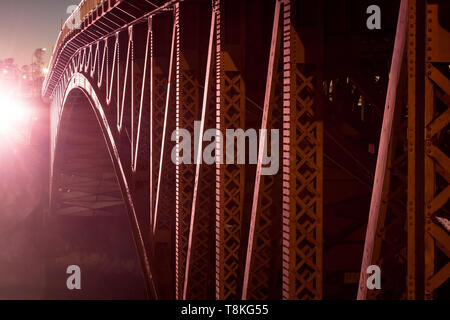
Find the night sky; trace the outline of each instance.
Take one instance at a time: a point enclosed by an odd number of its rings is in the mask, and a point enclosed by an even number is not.
[[[45,60],[48,61],[53,47],[59,33],[62,19],[66,20],[68,16],[66,13],[68,6],[78,4],[82,1],[80,0],[0,0],[0,59],[13,58],[19,66],[31,63],[32,54],[36,48],[48,48],[48,53]]]

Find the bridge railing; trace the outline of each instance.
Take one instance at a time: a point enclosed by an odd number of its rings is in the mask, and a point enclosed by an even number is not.
[[[49,70],[52,70],[53,65],[55,62],[56,56],[64,43],[73,34],[78,30],[74,27],[78,22],[81,23],[85,21],[97,8],[103,5],[108,1],[111,5],[118,0],[83,0],[78,6],[78,7],[70,16],[65,22],[62,27],[55,46],[49,64]],[[46,78],[43,84],[43,91],[47,85],[48,80],[51,76],[50,72]]]

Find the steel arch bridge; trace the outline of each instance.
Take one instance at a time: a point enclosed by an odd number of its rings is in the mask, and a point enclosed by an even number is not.
[[[389,22],[383,31],[370,33],[356,11],[365,17],[365,1],[241,0],[84,0],[61,29],[43,86],[43,96],[51,100],[51,215],[107,215],[125,206],[129,215],[150,299],[289,299],[356,298],[361,261],[383,267],[383,290],[367,293],[360,286],[358,298],[433,298],[445,295],[449,288],[450,264],[449,179],[448,130],[450,37],[444,13],[446,6],[437,0],[379,1]],[[180,138],[177,129],[202,132],[213,127],[224,133],[227,129],[280,129],[280,171],[274,176],[261,175],[262,164],[260,156],[257,165],[205,164],[184,164],[171,161],[171,153]],[[397,104],[394,112],[383,112],[384,99]],[[379,146],[378,158],[362,150]],[[392,134],[383,137],[386,123],[393,123]],[[361,271],[361,282],[368,277]]]

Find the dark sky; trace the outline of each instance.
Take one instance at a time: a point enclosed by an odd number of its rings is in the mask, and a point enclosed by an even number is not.
[[[66,20],[68,16],[66,13],[68,6],[80,4],[81,0],[0,0],[0,59],[13,58],[18,65],[30,64],[33,51],[37,48],[48,48],[46,60],[47,62],[59,33],[62,19]]]

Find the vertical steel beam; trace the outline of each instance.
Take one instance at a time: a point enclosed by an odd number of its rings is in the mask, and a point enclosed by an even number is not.
[[[424,120],[425,134],[425,233],[425,299],[433,299],[436,295],[436,290],[444,284],[450,277],[450,251],[449,220],[446,214],[446,206],[450,198],[450,159],[447,148],[448,138],[447,129],[450,123],[450,79],[446,71],[450,61],[450,53],[449,49],[450,33],[439,25],[439,15],[440,5],[427,1],[425,10],[426,14],[425,73],[425,116]],[[438,248],[442,253],[440,258],[438,254]],[[438,67],[442,63],[444,71]]]
[[[185,15],[187,8],[185,4],[175,4],[175,18],[177,26],[176,73],[176,84],[177,88],[176,101],[176,138],[178,147],[180,142],[180,135],[179,130],[187,130],[192,138],[194,135],[194,122],[197,118],[200,101],[200,88],[195,67],[191,65],[192,63],[186,55],[186,43],[189,41],[194,41],[193,35],[187,35],[187,27],[185,24],[188,18]],[[195,177],[195,170],[193,164],[183,163],[179,163],[179,159],[177,159],[176,170],[176,215],[178,224],[176,230],[178,251],[177,249],[177,289],[176,291],[177,299],[185,298],[186,271],[188,250],[188,245],[190,234],[190,226]],[[191,140],[191,151],[194,146],[194,141]],[[177,147],[177,157],[180,157],[180,151]]]
[[[180,139],[179,130],[181,129],[180,124],[180,118],[184,118],[180,114],[181,110],[180,97],[184,93],[180,92],[184,88],[180,88],[180,73],[182,72],[180,64],[180,6],[178,2],[174,7],[174,28],[175,54],[176,102],[176,112],[175,121],[177,150],[175,169],[175,217],[176,221],[175,234],[176,243],[175,266],[175,296],[177,300],[182,299],[182,294],[184,278],[184,270],[186,257],[187,243],[187,225],[186,221],[189,217],[189,212],[185,211],[184,201],[188,201],[190,193],[189,190],[189,181],[186,184],[182,183],[184,171],[188,170],[186,166],[179,163],[179,147]],[[189,172],[187,172],[188,178],[189,179]],[[183,189],[187,187],[187,191]]]
[[[283,299],[320,299],[322,295],[322,261],[323,239],[322,231],[323,201],[323,123],[319,117],[320,107],[318,97],[320,93],[318,74],[320,66],[305,59],[305,52],[313,56],[318,54],[314,50],[315,44],[303,45],[295,27],[296,15],[295,1],[285,0],[284,5],[283,39],[284,53],[283,61],[284,67],[283,130],[283,242],[282,291]],[[321,36],[316,28],[314,40],[320,42]],[[311,14],[322,14],[320,7],[319,11]]]
[[[245,179],[245,169],[243,165],[219,164],[223,161],[217,161],[216,168],[216,298],[221,300],[237,298],[239,294],[239,270],[242,262],[240,258],[243,210],[245,191],[244,185]],[[224,6],[231,4],[221,0],[215,0],[217,17],[216,30],[216,77],[217,85],[216,98],[217,103],[216,107],[217,117],[216,128],[221,131],[223,138],[227,129],[245,129],[245,110],[246,100],[244,79],[241,71],[234,60],[232,53],[228,51],[226,43],[225,30],[231,26],[224,21],[229,17],[225,16]],[[216,158],[225,161],[225,155],[220,153],[226,148],[224,141],[220,141],[220,137],[216,137],[216,141],[222,150],[216,153]],[[244,6],[246,2],[241,2],[239,6]]]
[[[153,117],[154,109],[154,95],[155,97],[154,88],[155,90],[154,81],[154,51],[153,47],[154,43],[153,22],[153,18],[150,16],[148,19],[148,42],[150,46],[146,53],[150,55],[146,58],[146,63],[149,63],[149,95],[150,102],[149,123],[149,163],[149,184],[150,188],[149,192],[150,220],[150,230],[153,230],[153,226],[154,192],[154,153],[153,140],[154,134],[153,130],[154,124],[153,126],[154,121]],[[149,62],[147,60],[149,57]]]
[[[408,39],[408,183],[407,244],[407,299],[423,299],[424,287],[424,189],[424,127],[423,119],[424,117],[424,74],[425,52],[424,39],[425,9],[424,0],[409,0],[408,9],[409,14],[408,29],[409,34]]]
[[[411,300],[415,298],[415,226],[416,196],[415,191],[416,187],[415,178],[415,164],[416,160],[415,153],[415,137],[416,107],[416,19],[416,0],[409,0],[408,9],[408,14],[409,18],[408,25],[408,135],[408,179],[407,214],[407,299]]]

